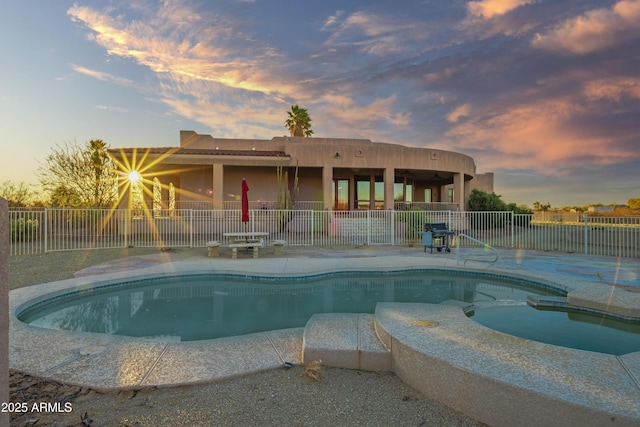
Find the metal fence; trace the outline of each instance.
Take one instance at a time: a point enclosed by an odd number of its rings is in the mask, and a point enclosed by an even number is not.
[[[135,211],[114,209],[45,209],[32,211],[22,210],[10,210],[11,255],[43,253],[53,251],[130,247],[204,247],[211,239],[226,244],[225,232],[250,231],[268,232],[267,246],[274,240],[284,240],[291,246],[315,245],[322,246],[366,245],[420,245],[425,223],[444,222],[451,229],[498,248],[516,248],[635,258],[640,258],[640,217],[604,217],[581,214],[556,215],[541,218],[530,215],[520,215],[507,212],[413,211],[378,210],[364,211],[338,211],[251,209],[249,223],[241,223],[241,210],[201,210],[185,209],[146,211]],[[466,239],[458,243],[466,247],[478,244]]]

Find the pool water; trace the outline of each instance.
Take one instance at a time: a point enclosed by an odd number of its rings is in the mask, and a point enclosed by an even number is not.
[[[578,323],[552,312],[539,312],[554,319],[544,322],[530,318],[536,310],[526,305],[527,295],[559,295],[548,289],[526,285],[499,276],[422,272],[383,274],[379,273],[337,274],[312,279],[257,281],[231,277],[213,276],[186,276],[147,280],[78,292],[62,298],[58,297],[27,308],[18,314],[18,318],[25,323],[45,328],[151,338],[167,341],[191,341],[219,338],[280,329],[303,327],[314,313],[373,313],[378,302],[412,302],[437,304],[449,300],[460,300],[481,307],[472,318],[486,326],[511,334],[545,342],[540,336],[527,336],[529,326],[536,323],[544,330],[559,330],[561,324],[569,328]],[[640,336],[640,326],[636,325],[634,331],[616,340],[629,341]],[[603,329],[605,335],[616,332],[615,328],[590,324],[590,330]],[[562,340],[573,335],[570,328],[566,335],[552,344],[578,348],[575,343],[564,344]],[[591,342],[588,331],[581,339]],[[504,301],[508,306],[495,307]],[[500,329],[507,324],[509,330]]]
[[[506,304],[487,307],[477,306],[472,318],[480,324],[505,333],[540,342],[572,348],[616,355],[622,355],[634,352],[640,351],[640,322],[627,322],[609,318],[605,316],[573,311],[561,311],[536,309],[523,303]]]

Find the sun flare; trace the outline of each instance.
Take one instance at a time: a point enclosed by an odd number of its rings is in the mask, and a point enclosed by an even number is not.
[[[131,183],[131,184],[135,184],[139,182],[142,178],[141,174],[136,170],[134,170],[130,172],[129,171],[128,178]]]

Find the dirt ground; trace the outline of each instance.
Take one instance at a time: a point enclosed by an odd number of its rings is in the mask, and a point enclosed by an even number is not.
[[[13,372],[10,386],[11,402],[26,403],[28,409],[24,413],[11,413],[11,426],[116,426],[120,427],[145,426],[393,426],[476,426],[483,425],[426,397],[398,380],[393,374],[365,372],[324,367],[320,379],[314,380],[307,375],[304,366],[289,369],[273,370],[218,383],[166,388],[147,388],[108,393],[100,393],[85,387],[72,386]],[[38,412],[37,408],[43,403],[56,406]]]
[[[412,389],[391,373],[378,373],[322,367],[313,380],[306,367],[296,366],[289,369],[276,369],[216,383],[160,388],[150,388],[102,393],[87,387],[64,384],[14,371],[10,372],[11,427],[41,426],[243,426],[478,426],[482,424]],[[204,248],[160,252],[154,248],[131,248],[14,256],[10,258],[9,277],[10,289],[73,277],[75,272],[106,262],[120,260],[119,265],[126,267],[127,258],[143,256],[161,262],[207,254]]]

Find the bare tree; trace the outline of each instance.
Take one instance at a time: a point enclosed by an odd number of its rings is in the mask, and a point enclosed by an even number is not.
[[[8,202],[9,207],[25,207],[34,201],[34,194],[24,182],[17,184],[7,180],[0,184],[0,197],[5,198]]]
[[[38,169],[38,177],[43,188],[50,193],[52,205],[57,206],[90,207],[111,207],[117,202],[117,166],[113,158],[108,154],[108,145],[101,140],[91,140],[81,147],[74,143],[67,142],[62,145],[56,145],[45,159],[45,164]]]

